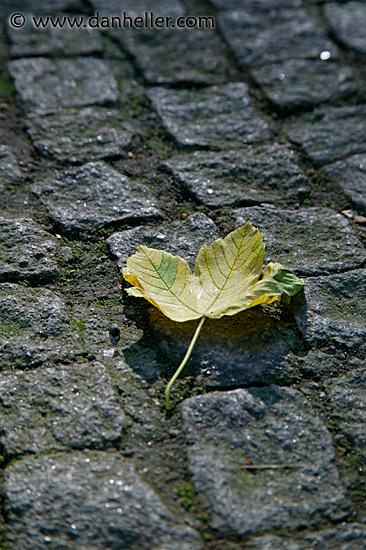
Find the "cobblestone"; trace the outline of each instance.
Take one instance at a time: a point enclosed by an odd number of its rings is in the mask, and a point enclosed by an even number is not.
[[[5,190],[7,186],[15,185],[23,181],[24,177],[20,169],[16,158],[9,147],[5,145],[0,145],[0,191]]]
[[[366,53],[366,40],[364,31],[366,22],[366,6],[362,2],[354,1],[341,4],[334,2],[329,2],[324,5],[325,16],[330,26],[337,37],[341,41],[348,47],[360,53]]]
[[[343,161],[339,161],[323,168],[322,173],[326,175],[329,179],[340,185],[345,194],[348,196],[356,208],[366,210],[366,154],[352,155]]]

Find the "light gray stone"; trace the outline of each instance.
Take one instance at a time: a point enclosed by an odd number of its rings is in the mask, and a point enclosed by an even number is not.
[[[222,207],[229,206],[252,205],[264,203],[271,203],[282,205],[287,202],[294,203],[302,200],[310,193],[310,187],[306,177],[298,165],[295,153],[286,146],[276,144],[261,146],[248,146],[239,151],[217,152],[202,152],[198,151],[192,154],[175,156],[165,161],[164,165],[189,192],[196,201],[210,207]]]
[[[290,140],[301,148],[311,161],[318,165],[327,164],[352,154],[361,153],[366,152],[366,135],[364,131],[366,120],[366,105],[358,105],[350,107],[323,107],[316,110],[312,113],[301,116],[296,121],[292,122],[287,125],[287,133]]]
[[[79,107],[98,104],[114,104],[118,98],[118,88],[114,76],[102,60],[88,56],[76,58],[71,60],[65,59],[52,60],[44,58],[23,58],[9,62],[9,70],[15,82],[15,86],[27,111],[35,109],[52,110],[59,107]]]
[[[81,55],[97,53],[101,53],[103,48],[99,31],[95,29],[79,27],[70,27],[67,23],[61,27],[53,27],[49,23],[46,28],[41,27],[36,28],[33,23],[33,16],[38,20],[39,12],[26,14],[26,24],[21,28],[14,28],[8,22],[7,29],[7,33],[11,42],[10,54],[14,57],[45,55]],[[73,20],[80,20],[82,16],[74,14],[64,14],[57,14],[61,22],[66,15]]]
[[[34,288],[28,288],[11,283],[1,283],[0,288],[0,364],[2,369],[9,368],[24,368],[38,365],[42,363],[46,365],[50,361],[61,361],[82,353],[82,349],[76,335],[70,330],[70,324],[65,305],[56,294],[46,289]]]
[[[160,217],[160,212],[156,205],[156,201],[149,188],[142,184],[131,181],[128,177],[111,168],[102,162],[90,162],[80,167],[48,176],[31,187],[32,192],[41,202],[45,207],[52,222],[60,231],[68,233],[88,231],[95,231],[112,224],[134,222],[152,219]]]
[[[289,59],[306,58],[319,59],[323,52],[329,52],[329,56],[335,59],[338,55],[338,50],[336,46],[328,37],[317,21],[312,18],[304,9],[289,9],[280,5],[274,5],[272,9],[266,10],[262,8],[252,9],[239,9],[232,11],[222,11],[218,17],[218,23],[224,37],[231,47],[238,62],[244,66],[256,66],[279,62]]]
[[[23,458],[13,463],[6,471],[6,509],[8,525],[6,540],[14,550],[40,550],[66,548],[70,550],[109,548],[113,550],[163,550],[167,549],[182,550],[203,550],[199,537],[193,529],[175,520],[171,514],[148,485],[140,479],[133,466],[118,453],[92,452],[74,452]]]
[[[119,34],[114,33],[134,58],[137,66],[142,73],[146,81],[151,84],[213,84],[225,81],[227,62],[218,36],[213,29],[192,29],[164,28],[162,29],[135,29],[129,32],[122,28]]]
[[[120,156],[130,144],[135,132],[126,114],[117,109],[93,106],[80,109],[62,109],[44,114],[38,113],[29,115],[26,122],[28,132],[37,150],[44,156],[68,163],[76,163],[85,162],[91,158],[97,159]]]
[[[243,83],[230,83],[225,85],[208,87],[200,90],[171,90],[163,88],[153,88],[149,90],[148,95],[159,115],[166,130],[179,146],[226,148],[232,148],[259,141],[269,139],[269,132],[267,123],[261,117],[256,114],[250,104],[247,85]]]
[[[0,281],[14,281],[25,280],[45,281],[53,279],[59,275],[56,258],[56,242],[53,236],[52,236],[42,229],[32,220],[27,218],[8,218],[0,217]]]
[[[329,401],[334,416],[332,418],[339,424],[341,431],[354,441],[356,449],[365,460],[366,457],[366,371],[365,368],[355,369],[345,376],[329,380]]]
[[[331,348],[339,347],[349,349],[366,349],[366,329],[365,322],[366,306],[365,302],[366,290],[366,269],[361,269],[342,274],[325,277],[306,278],[305,292],[307,304],[307,309],[298,314],[300,326],[306,327],[306,338],[310,345],[325,345]]]
[[[352,155],[345,160],[334,163],[323,168],[321,171],[328,178],[340,186],[344,192],[350,199],[356,208],[366,210],[366,154]]]
[[[162,249],[174,255],[179,255],[188,262],[192,270],[199,249],[205,244],[209,244],[218,238],[217,228],[212,220],[202,213],[198,213],[190,216],[185,220],[181,220],[155,228],[151,228],[142,226],[120,232],[115,233],[106,240],[106,243],[111,252],[117,259],[118,266],[121,271],[126,264],[127,258],[136,252],[136,248],[141,244],[154,248]]]
[[[315,527],[326,519],[333,521],[343,519],[349,510],[344,491],[334,464],[334,451],[330,434],[312,409],[309,402],[296,390],[271,386],[264,388],[215,393],[187,399],[182,406],[183,425],[189,446],[188,451],[189,467],[196,490],[209,509],[211,527],[223,534],[247,535],[285,527],[295,529],[305,525]]]
[[[318,532],[305,532],[297,535],[293,538],[288,539],[283,537],[272,535],[268,535],[251,539],[245,547],[249,550],[330,550],[359,550],[366,545],[366,526],[362,524],[352,523],[349,524],[344,523]]]
[[[352,1],[340,4],[335,2],[325,3],[324,8],[325,14],[327,21],[339,40],[343,42],[347,47],[361,53],[366,53],[366,39],[365,35],[366,19],[366,6],[364,2]]]
[[[118,404],[118,400],[109,377],[104,366],[99,363],[86,363],[36,369],[35,371],[15,371],[5,372],[0,375],[0,385],[1,399],[0,408],[1,444],[8,457],[29,452],[34,453],[69,448],[86,448],[103,449],[118,444],[125,424],[125,418]]]
[[[334,62],[311,59],[294,59],[257,68],[253,70],[253,76],[271,102],[280,110],[292,110],[317,105],[333,99],[350,95],[357,91],[357,84],[352,80],[354,75],[353,71],[350,67],[342,66]]]
[[[15,185],[23,180],[23,176],[21,171],[16,158],[9,147],[5,145],[0,145],[0,191],[5,190],[7,186],[11,185]]]
[[[273,207],[249,207],[235,210],[233,213],[238,227],[250,221],[263,233],[266,250],[266,260],[281,263],[291,270],[300,275],[317,275],[353,269],[365,265],[366,259],[366,253],[346,217],[327,208],[319,208],[315,207],[297,210],[277,209]]]

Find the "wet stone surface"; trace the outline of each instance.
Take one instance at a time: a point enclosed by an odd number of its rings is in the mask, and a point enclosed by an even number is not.
[[[345,194],[348,196],[356,208],[366,210],[366,154],[352,155],[343,161],[339,161],[323,168],[322,173],[326,175],[330,180],[340,185]]]
[[[179,84],[183,83],[200,84],[213,84],[222,82],[225,78],[227,62],[223,53],[219,37],[211,29],[178,29],[144,29],[129,31],[121,30],[118,38],[134,58],[139,70],[143,73],[145,80],[151,84]]]
[[[316,275],[348,270],[363,266],[366,261],[366,253],[346,217],[327,208],[311,208],[296,210],[288,210],[271,207],[252,207],[234,210],[233,214],[238,228],[250,220],[263,234],[267,260],[281,263],[291,270],[300,275]]]
[[[9,23],[7,26],[7,33],[11,42],[10,54],[14,57],[45,55],[81,55],[97,53],[101,53],[103,49],[100,34],[96,29],[73,28],[66,25],[61,28],[54,28],[50,25],[44,29],[40,28],[35,30],[34,26],[31,22],[31,18],[39,15],[39,12],[35,14],[27,13],[27,21],[24,27],[17,29],[13,28]],[[76,18],[75,14],[69,14],[72,18]],[[62,18],[64,14],[58,16]]]
[[[330,163],[352,154],[361,153],[366,152],[366,135],[364,131],[366,116],[366,105],[359,105],[350,107],[323,107],[316,110],[312,113],[299,117],[296,121],[292,122],[287,125],[287,134],[290,140],[301,148],[311,161],[318,165]]]
[[[46,289],[28,288],[11,283],[1,283],[0,288],[0,358],[1,368],[24,368],[37,365],[41,363],[47,364],[48,361],[60,361],[82,352],[82,348],[76,336],[72,332],[64,303],[56,294]]]
[[[336,63],[319,60],[300,60],[294,59],[254,69],[253,74],[255,79],[274,106],[281,110],[291,110],[303,107],[307,107],[325,102],[331,99],[346,96],[356,92],[357,86],[353,79],[353,70],[349,67],[342,67]]]
[[[329,52],[330,57],[337,58],[337,47],[328,37],[326,33],[312,17],[302,9],[295,10],[276,5],[271,9],[266,10],[261,6],[258,10],[258,4],[256,9],[241,9],[221,12],[218,17],[218,23],[224,37],[231,47],[238,62],[244,66],[256,66],[279,62],[287,59],[308,58],[319,59],[322,52]]]
[[[0,191],[4,190],[8,186],[15,185],[23,180],[24,177],[20,169],[16,158],[9,147],[5,145],[0,145]]]
[[[120,232],[115,233],[107,239],[106,244],[111,252],[117,259],[118,266],[121,271],[126,264],[127,258],[136,252],[136,248],[141,244],[153,248],[163,249],[173,255],[179,255],[188,262],[192,270],[193,270],[196,257],[199,250],[204,244],[209,244],[218,238],[217,228],[212,220],[202,213],[190,215],[186,220],[178,221],[155,228],[151,228],[142,226]]]
[[[241,535],[281,528],[285,525],[287,529],[303,526],[318,526],[323,519],[340,520],[347,516],[348,507],[343,488],[334,464],[334,451],[330,434],[301,393],[293,389],[271,386],[264,388],[215,393],[188,399],[182,405],[183,424],[189,445],[188,451],[189,467],[196,491],[209,507],[211,526],[221,533]],[[273,464],[273,468],[247,469],[248,465],[269,466]]]
[[[269,139],[269,132],[267,124],[261,117],[256,114],[250,104],[247,85],[243,83],[230,83],[225,85],[209,87],[201,90],[170,90],[162,88],[150,88],[148,96],[159,115],[166,130],[179,146],[187,146],[223,148],[232,148],[245,144]]]
[[[53,236],[49,234],[38,226],[33,220],[25,218],[5,218],[0,216],[0,281],[9,281],[28,280],[45,281],[56,278],[59,273],[56,258],[56,242]]]
[[[75,453],[60,453],[50,456],[28,457],[18,461],[8,468],[6,476],[6,504],[9,527],[7,535],[8,542],[14,550],[27,550],[55,548],[65,548],[77,550],[83,547],[95,550],[105,547],[133,550],[203,550],[198,535],[190,528],[174,519],[149,486],[140,479],[133,466],[118,453],[79,452]]]
[[[86,448],[102,449],[118,444],[121,437],[125,419],[119,407],[117,398],[110,379],[104,366],[99,363],[87,363],[84,364],[60,365],[56,367],[36,369],[34,372],[24,371],[3,372],[0,376],[1,406],[1,444],[7,455],[12,456],[29,452],[39,452],[69,448]]]
[[[97,159],[120,156],[125,148],[129,146],[134,135],[134,130],[126,114],[117,109],[101,107],[88,107],[80,109],[63,109],[43,114],[38,112],[27,117],[27,130],[35,147],[44,156],[68,163],[77,163],[84,162],[91,158]]]
[[[366,54],[366,39],[365,35],[366,17],[366,5],[360,1],[353,1],[340,4],[333,2],[324,4],[324,10],[327,21],[333,31],[339,40],[348,47],[358,52]]]
[[[332,348],[365,349],[366,337],[365,319],[366,307],[365,299],[366,291],[366,270],[362,269],[353,271],[335,276],[307,278],[305,290],[307,309],[298,314],[299,324],[306,332],[306,338],[310,345],[326,345]]]
[[[354,370],[345,376],[335,379],[329,380],[329,395],[330,405],[335,416],[334,418],[343,433],[347,435],[354,442],[356,450],[366,460],[366,435],[365,431],[366,415],[366,371],[364,368]]]
[[[275,144],[262,146],[248,146],[238,152],[230,151],[221,153],[201,152],[173,157],[163,164],[189,192],[192,197],[200,203],[211,207],[226,206],[253,205],[263,203],[271,203],[282,205],[286,202],[294,203],[303,200],[309,194],[310,188],[306,177],[298,166],[295,152],[282,145]]]
[[[31,111],[35,109],[52,110],[59,107],[80,107],[88,105],[102,105],[115,103],[118,98],[118,89],[116,81],[108,67],[102,60],[91,57],[81,57],[70,60],[60,59],[52,61],[45,58],[24,58],[12,61],[8,65],[10,73],[14,80],[16,89],[20,96],[26,110]]]
[[[366,545],[366,525],[354,523],[347,524],[343,523],[341,525],[320,531],[300,534],[291,539],[287,539],[278,536],[268,535],[251,539],[247,545],[248,550],[317,550],[327,550],[331,548],[335,550],[359,550]]]
[[[138,222],[142,220],[149,220],[161,217],[150,189],[139,183],[134,182],[124,175],[111,168],[102,162],[86,163],[78,168],[56,173],[48,176],[31,187],[33,195],[42,202],[52,222],[60,231],[68,233],[98,230],[116,223]]]

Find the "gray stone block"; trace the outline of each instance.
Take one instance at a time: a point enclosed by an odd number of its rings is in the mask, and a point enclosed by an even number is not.
[[[334,451],[330,434],[311,408],[310,403],[296,390],[270,386],[265,388],[215,393],[192,398],[185,401],[182,406],[183,425],[189,446],[188,451],[189,467],[196,491],[209,508],[211,526],[221,534],[247,535],[285,527],[295,529],[305,525],[315,527],[325,520],[343,520],[349,510],[344,491],[334,464]]]
[[[5,190],[8,185],[15,185],[23,180],[23,175],[20,169],[16,158],[9,147],[5,145],[0,145],[0,191]]]
[[[1,403],[0,408],[1,444],[7,456],[72,448],[81,449],[87,447],[102,449],[118,444],[125,424],[125,418],[118,404],[118,400],[111,381],[104,366],[99,363],[80,364],[76,364],[37,369],[33,372],[27,371],[20,372],[13,371],[1,373],[0,380]]]
[[[324,6],[325,15],[328,23],[339,40],[343,42],[346,46],[360,53],[366,53],[366,39],[365,35],[366,19],[366,6],[364,2],[354,1],[339,4],[335,2],[326,3]]]
[[[351,156],[344,160],[342,160],[324,167],[320,172],[325,175],[333,182],[339,185],[347,196],[348,196],[356,208],[366,210],[366,154],[360,154]]]
[[[199,90],[171,90],[163,88],[153,88],[149,90],[148,95],[159,115],[166,130],[179,146],[226,148],[234,148],[246,144],[265,140],[269,138],[268,124],[261,117],[256,114],[250,104],[247,85],[243,83],[230,83],[225,85],[209,87]]]
[[[80,167],[51,175],[31,186],[32,193],[44,205],[53,224],[61,231],[67,233],[90,231],[95,231],[112,224],[121,223],[138,222],[142,220],[149,220],[160,217],[160,212],[156,205],[156,201],[149,188],[139,183],[131,181],[128,177],[118,172],[102,162],[91,162]]]
[[[304,199],[311,191],[306,177],[298,165],[295,153],[286,146],[275,144],[262,146],[248,146],[239,151],[217,152],[203,152],[199,151],[192,154],[175,156],[165,161],[164,165],[189,192],[197,202],[210,207],[218,207],[261,204],[262,203],[271,203],[282,205],[287,202],[293,203]]]
[[[13,550],[40,550],[66,548],[70,550],[109,548],[115,550],[164,550],[168,548],[176,550],[202,550],[202,545],[196,532],[191,528],[177,521],[147,484],[140,479],[132,464],[122,458],[120,453],[90,452],[74,452],[23,458],[13,463],[6,471],[6,509],[8,525],[6,539]]]

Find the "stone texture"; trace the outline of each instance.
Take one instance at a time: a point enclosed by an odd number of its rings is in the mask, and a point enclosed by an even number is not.
[[[360,53],[366,53],[366,39],[365,35],[366,19],[366,6],[363,2],[351,1],[343,4],[339,4],[335,2],[327,3],[324,6],[325,16],[330,26],[337,37],[341,41],[348,47]]]
[[[10,73],[14,79],[16,88],[26,110],[31,111],[35,109],[52,110],[59,107],[79,107],[98,104],[112,104],[116,102],[118,97],[118,88],[115,79],[105,63],[99,59],[91,57],[81,57],[70,60],[64,59],[51,60],[44,58],[24,58],[12,61],[8,64]]]
[[[366,459],[366,432],[365,428],[366,424],[366,371],[364,367],[360,369],[355,369],[345,376],[329,380],[329,400],[332,411],[332,418],[339,424],[341,431],[354,441],[355,447],[364,459]]]
[[[188,444],[189,467],[196,490],[209,509],[211,526],[222,534],[244,535],[286,527],[295,529],[305,525],[315,527],[325,519],[338,521],[347,515],[348,509],[344,491],[334,464],[334,452],[330,434],[300,393],[292,389],[271,387],[215,393],[188,399],[182,405],[183,422]],[[248,469],[251,465],[263,466],[256,469]]]
[[[234,10],[242,8],[251,11],[256,11],[262,9],[263,11],[267,10],[271,10],[277,8],[300,8],[303,4],[303,0],[210,0],[210,3],[220,10]]]
[[[130,17],[142,16],[143,13],[153,11],[154,15],[155,16],[168,16],[177,17],[185,14],[185,9],[182,3],[178,0],[154,0],[153,10],[149,0],[123,0],[123,11]],[[97,11],[103,15],[120,15],[121,9],[121,5],[120,0],[91,0],[91,3],[95,11]]]
[[[125,148],[129,146],[134,135],[134,130],[126,115],[119,110],[102,107],[88,107],[80,109],[62,109],[44,114],[40,113],[31,114],[27,119],[27,130],[37,150],[44,156],[63,162],[77,163],[85,162],[91,158],[97,159],[120,156]]]
[[[31,187],[32,193],[43,203],[52,222],[58,230],[68,233],[87,231],[95,231],[112,224],[134,222],[156,218],[160,218],[160,213],[156,206],[156,202],[149,188],[139,183],[133,182],[126,176],[111,168],[102,162],[91,162],[80,167],[48,176]]]
[[[341,187],[344,192],[350,199],[356,208],[366,210],[366,154],[352,155],[345,160],[334,163],[323,168],[321,172],[334,182]]]
[[[196,257],[199,250],[204,244],[209,244],[218,238],[217,228],[212,220],[202,213],[198,213],[190,216],[186,220],[181,220],[155,228],[150,228],[146,226],[142,226],[120,232],[115,233],[107,239],[106,243],[111,252],[117,259],[118,266],[121,271],[126,264],[127,258],[136,252],[136,248],[141,244],[154,248],[162,249],[174,255],[179,255],[187,261],[193,270]]]
[[[253,70],[253,76],[273,105],[280,110],[292,110],[316,105],[334,99],[352,94],[357,91],[357,84],[352,80],[353,76],[352,69],[334,62],[310,59],[294,59],[257,68]]]
[[[116,453],[59,453],[51,456],[27,457],[12,464],[6,471],[6,511],[9,524],[6,539],[13,550],[39,550],[65,548],[69,550],[109,548],[123,550],[203,550],[198,535],[189,527],[177,522],[147,484],[142,482],[132,465]]]
[[[286,146],[275,144],[262,146],[248,146],[238,152],[230,151],[222,153],[198,152],[191,154],[175,156],[164,162],[164,165],[189,192],[193,198],[201,204],[211,207],[250,205],[265,203],[271,203],[282,205],[287,202],[293,203],[304,199],[311,192],[307,179],[298,165],[295,153]]]
[[[209,87],[199,90],[172,90],[161,88],[153,88],[149,90],[148,95],[159,115],[166,130],[179,146],[211,147],[220,148],[232,148],[259,141],[269,139],[269,132],[267,123],[254,112],[250,104],[247,85],[243,83],[230,83],[225,85]]]
[[[32,21],[33,16],[38,18],[39,12],[34,13],[27,13],[27,20],[25,26],[19,29],[15,29],[8,22],[7,29],[7,33],[11,42],[10,54],[15,57],[46,55],[81,55],[97,53],[101,53],[103,49],[100,34],[97,29],[86,29],[81,26],[72,28],[69,25],[65,25],[61,28],[54,28],[50,25],[45,28],[35,28]],[[69,17],[76,18],[76,14],[68,14]],[[65,14],[58,14],[61,21]]]
[[[250,220],[263,234],[266,247],[266,260],[282,263],[288,268],[300,275],[312,275],[327,274],[337,271],[343,271],[363,266],[366,261],[366,254],[362,245],[345,216],[335,213],[332,209],[316,207],[298,210],[277,209],[273,207],[253,207],[234,210],[234,215],[237,228]]]
[[[59,275],[56,258],[56,242],[53,236],[40,228],[33,220],[25,218],[16,218],[12,219],[8,218],[0,217],[0,281],[9,281],[30,280],[43,281],[55,278]]]
[[[125,28],[120,30],[119,39],[134,58],[137,66],[142,73],[146,81],[151,84],[180,84],[184,83],[199,84],[212,84],[219,83],[225,80],[227,64],[218,35],[211,29],[179,29],[175,28],[169,29],[136,29],[126,32]]]
[[[323,107],[316,110],[312,113],[299,117],[296,121],[289,123],[287,127],[289,139],[301,148],[311,161],[319,165],[333,162],[346,156],[358,153],[366,152],[366,135],[364,131],[366,120],[366,105],[359,105],[350,107]]]
[[[86,448],[103,449],[117,444],[120,440],[125,421],[110,379],[104,366],[99,363],[85,363],[37,369],[33,372],[15,371],[5,372],[0,375],[1,409],[0,417],[1,445],[8,456],[33,452],[42,452],[69,448]]]
[[[366,339],[365,315],[366,311],[365,303],[366,287],[366,269],[361,269],[338,275],[323,277],[307,278],[305,292],[307,304],[307,311],[302,311],[298,314],[299,325],[306,329],[306,338],[310,345],[326,345],[332,348],[337,347],[352,349],[365,349]]]
[[[20,169],[16,158],[9,147],[5,145],[0,145],[0,191],[5,190],[7,186],[11,185],[15,185],[24,179]]]
[[[349,524],[344,523],[318,532],[307,532],[301,533],[290,539],[273,535],[267,535],[251,539],[245,547],[249,550],[330,550],[359,550],[366,545],[366,526],[362,524],[352,523]]]
[[[70,331],[70,323],[64,303],[56,294],[46,289],[28,288],[11,283],[1,283],[0,288],[0,362],[1,368],[23,368],[53,361],[60,361],[74,356],[82,351],[76,336]]]
[[[321,52],[329,52],[330,57],[337,58],[337,48],[320,26],[318,22],[302,9],[288,9],[280,5],[274,5],[272,10],[253,5],[252,9],[241,9],[221,12],[218,17],[218,23],[224,37],[231,47],[238,62],[244,66],[256,66],[279,62],[289,59],[320,58]]]
[[[11,14],[17,11],[26,12],[33,11],[37,14],[43,14],[48,15],[52,13],[57,13],[61,11],[77,13],[81,13],[85,5],[83,4],[83,0],[2,0],[0,10],[5,14]]]

